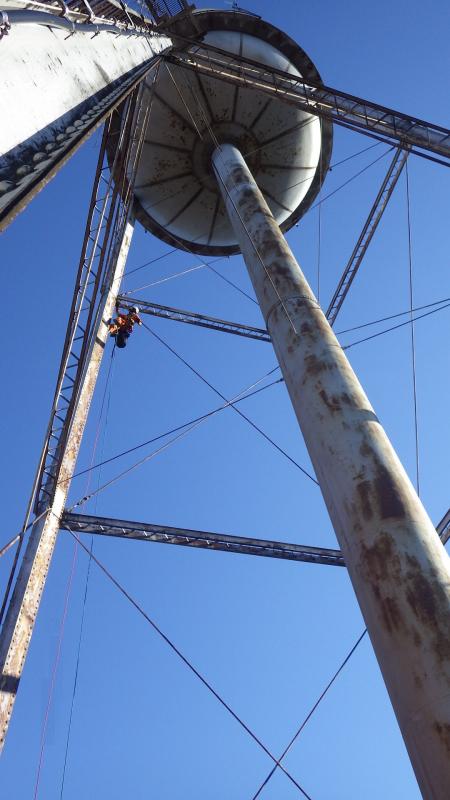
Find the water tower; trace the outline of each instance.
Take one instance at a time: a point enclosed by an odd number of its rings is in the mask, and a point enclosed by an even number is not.
[[[106,244],[93,278],[97,293],[89,310],[75,377],[70,386],[64,383],[86,298],[79,299],[80,287],[91,273],[94,255],[87,257],[88,235],[79,273],[53,413],[57,410],[62,388],[72,393],[63,420],[63,434],[51,452],[52,424],[34,492],[36,518],[2,630],[0,661],[2,668],[0,710],[4,737],[11,712],[58,529],[63,524],[66,498],[107,335],[107,326],[119,289],[135,219],[159,238],[185,251],[207,255],[242,253],[300,425],[421,789],[426,797],[444,798],[450,783],[449,740],[450,721],[449,690],[450,589],[448,559],[440,540],[283,235],[310,208],[326,176],[331,156],[333,121],[396,143],[406,151],[424,149],[442,158],[449,156],[448,131],[323,86],[318,72],[304,51],[284,33],[256,16],[238,11],[197,11],[184,4],[178,15],[160,13],[152,37],[160,37],[149,58],[136,53],[127,99],[118,92],[125,78],[114,75],[114,92],[107,93],[110,81],[105,81],[103,114],[118,108],[108,119],[103,145],[113,179],[108,183],[114,214],[106,206],[98,227],[92,225],[99,204],[94,195],[90,230],[98,237],[105,219],[117,221],[117,239]],[[37,169],[57,170],[55,148],[46,148],[44,127],[39,132],[39,152],[47,155],[34,161]],[[78,129],[103,112],[98,100],[89,117],[89,96]],[[7,179],[2,189],[15,205],[25,197]],[[23,173],[31,187],[33,170]],[[122,71],[130,82],[130,69]]]
[[[234,86],[215,78],[191,72],[181,65],[165,63],[159,67],[155,85],[153,72],[146,80],[146,95],[150,108],[142,154],[135,180],[134,205],[136,217],[145,228],[172,245],[203,255],[228,255],[239,252],[240,246],[228,216],[212,163],[214,151],[222,145],[232,145],[241,152],[261,190],[277,223],[283,232],[296,223],[312,204],[328,169],[332,146],[332,124],[254,88]],[[244,13],[216,11],[199,11],[192,14],[190,24],[197,38],[206,44],[297,76],[320,82],[320,76],[309,58],[287,35],[261,19]],[[197,45],[184,44],[185,53],[201,54],[208,51]]]

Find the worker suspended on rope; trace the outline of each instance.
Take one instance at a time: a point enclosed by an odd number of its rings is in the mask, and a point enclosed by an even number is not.
[[[109,323],[109,331],[112,337],[115,338],[117,347],[122,348],[126,347],[127,340],[132,332],[135,324],[142,325],[142,322],[139,315],[139,308],[135,305],[125,313],[124,312],[120,313],[118,305],[116,308],[116,318]]]

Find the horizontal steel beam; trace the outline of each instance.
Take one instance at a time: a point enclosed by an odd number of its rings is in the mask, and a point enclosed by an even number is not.
[[[65,512],[61,522],[61,528],[76,533],[85,533],[177,545],[242,554],[254,555],[312,563],[339,566],[345,566],[343,558],[339,550],[329,549],[261,539],[243,537],[137,522],[133,522]]]
[[[253,555],[327,565],[346,566],[340,550],[335,549],[321,548],[250,537],[244,537],[138,522],[134,522],[81,514],[65,512],[62,518],[60,528],[77,533],[86,533],[128,539],[178,545],[241,554]],[[436,528],[444,545],[450,537],[450,509]]]
[[[422,150],[450,161],[450,130],[369,101],[277,69],[211,45],[186,39],[196,50],[170,52],[164,56],[165,60],[211,78],[215,78],[239,86],[253,88],[301,108],[309,113],[330,119],[342,126],[381,138],[385,141],[411,148],[411,152],[428,157]]]
[[[439,535],[444,546],[450,538],[450,508],[444,516],[437,527],[438,536]]]
[[[127,309],[133,306],[138,306],[141,313],[147,314],[163,318],[177,321],[210,329],[267,342],[271,341],[270,336],[266,330],[220,319],[198,313],[161,305],[152,302],[139,299],[134,299],[127,296],[119,296],[118,301],[121,308]]]
[[[56,8],[54,0],[28,0],[25,9],[48,13],[52,15],[57,14],[63,19],[79,22],[93,22],[97,20],[114,21],[128,28],[131,27],[152,32],[155,28],[153,21],[129,6],[116,0],[69,0],[64,9],[60,0],[61,9]]]

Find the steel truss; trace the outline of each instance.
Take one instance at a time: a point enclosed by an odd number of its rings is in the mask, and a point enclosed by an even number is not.
[[[122,125],[114,151],[116,155],[107,177],[106,142],[110,127],[105,130],[91,202],[83,247],[49,427],[32,495],[37,499],[36,507],[40,512],[33,525],[0,635],[0,748],[3,743],[9,722],[56,540],[61,516],[63,512],[108,333],[107,322],[113,310],[125,264],[133,227],[130,219],[135,171],[139,159],[149,112],[148,103],[142,104],[142,85],[138,86],[123,108]]]
[[[367,250],[372,238],[390,199],[410,152],[398,148],[395,153],[359,238],[344,271],[327,310],[326,316],[331,325],[333,325]]]
[[[122,239],[131,201],[129,187],[124,191],[128,157],[133,150],[133,135],[146,127],[135,123],[135,98],[130,105],[128,119],[122,129],[123,145],[116,148],[116,159],[110,171],[106,161],[106,143],[111,127],[111,117],[106,125],[91,203],[51,416],[32,496],[36,515],[49,509],[61,480],[61,466],[68,444],[75,411],[86,374],[86,359],[99,324],[100,300],[111,274],[111,267]],[[330,323],[334,322],[410,152],[419,153],[416,147],[444,158],[450,157],[450,131],[351,96],[293,76],[212,47],[193,53],[172,53],[165,57],[170,62],[218,79],[264,91],[319,116],[327,117],[345,127],[400,144],[327,312]],[[345,566],[341,551],[282,542],[76,514],[65,512],[59,522],[60,528],[76,533],[93,533],[109,536],[336,566]],[[152,303],[119,297],[124,308],[137,303],[144,313],[264,341],[271,341],[266,330]],[[439,523],[437,530],[444,544],[450,537],[450,510]],[[19,678],[5,680],[6,670],[2,674],[0,690],[15,695]],[[49,563],[40,566],[39,582],[44,584]],[[38,599],[33,617],[25,623],[32,630],[41,591],[34,590]],[[11,620],[4,628],[10,637]],[[135,161],[140,147],[134,142]],[[32,571],[24,558],[25,572]],[[2,723],[4,733],[9,718]],[[25,618],[29,611],[20,611]]]
[[[121,192],[121,181],[117,179],[123,169],[120,160],[125,137],[130,138],[133,113],[130,106],[127,124],[123,127],[112,168],[108,165],[107,148],[113,124],[113,114],[109,118],[104,130],[91,199],[82,249],[57,382],[47,434],[41,458],[41,466],[37,482],[35,513],[39,513],[52,497],[54,490],[55,475],[59,467],[59,455],[68,437],[73,409],[76,404],[85,364],[85,358],[95,322],[100,290],[110,264],[108,258],[114,249],[119,217],[125,212]]]
[[[58,14],[61,18],[81,23],[85,22],[94,23],[98,21],[117,24],[128,30],[145,31],[149,33],[155,30],[153,21],[126,4],[117,0],[68,0],[67,4],[64,0],[58,0],[59,9],[53,0],[28,0],[26,8],[41,11],[45,11],[53,15]]]
[[[138,306],[141,313],[152,315],[158,317],[177,321],[210,329],[233,334],[266,342],[272,341],[267,330],[253,327],[238,323],[223,320],[195,312],[187,311],[167,306],[160,305],[149,301],[131,298],[127,296],[119,296],[118,301],[123,309],[128,309],[134,306]]]
[[[440,537],[443,544],[445,545],[450,538],[450,508],[444,516],[440,522],[437,527],[437,531]]]
[[[158,23],[167,21],[178,14],[188,10],[193,7],[188,4],[187,0],[145,0],[146,4],[150,10],[153,17]]]
[[[340,550],[324,548],[253,538],[243,537],[137,522],[133,522],[65,512],[62,518],[60,528],[76,533],[86,533],[130,539],[222,551],[241,554],[254,555],[326,565],[345,566]]]
[[[239,554],[253,555],[327,565],[346,566],[340,550],[316,547],[250,537],[244,537],[138,522],[134,522],[77,513],[66,511],[61,518],[60,528],[75,533],[97,534],[105,536],[166,544],[171,544],[203,549],[216,550]],[[435,529],[444,545],[450,537],[450,509]]]
[[[105,256],[117,232],[112,223],[120,208],[121,199],[113,179],[114,169],[120,169],[119,158],[123,158],[123,138],[130,135],[132,101],[129,101],[128,126],[124,126],[117,148],[115,160],[110,171],[106,150],[115,115],[121,113],[115,108],[105,124],[93,186],[82,248],[62,354],[49,421],[27,510],[23,528],[26,529],[32,510],[37,517],[46,506],[50,506],[55,489],[55,480],[60,468],[61,455],[68,437],[84,369],[84,361],[92,331],[102,278],[106,265]],[[3,619],[22,542],[21,538],[0,611],[0,623]]]
[[[234,85],[257,89],[315,115],[327,118],[344,127],[374,136],[387,142],[411,148],[411,152],[430,158],[439,156],[446,165],[450,166],[450,130],[323,85],[285,72],[211,45],[184,38],[195,50],[172,52],[164,56],[164,60],[206,76],[226,81]]]

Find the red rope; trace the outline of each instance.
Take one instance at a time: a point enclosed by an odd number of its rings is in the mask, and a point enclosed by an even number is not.
[[[40,753],[33,798],[37,800],[44,757],[47,729],[49,716],[60,658],[69,603],[70,596],[76,567],[79,545],[75,543],[72,560],[71,568],[66,589],[64,607],[59,630],[59,635],[57,649],[53,664],[52,673],[43,725],[41,735]]]

